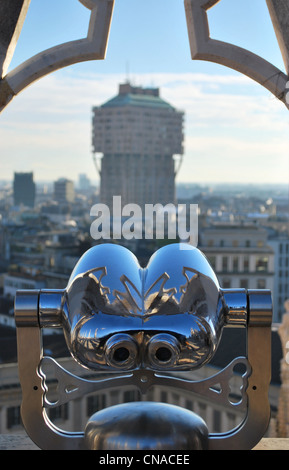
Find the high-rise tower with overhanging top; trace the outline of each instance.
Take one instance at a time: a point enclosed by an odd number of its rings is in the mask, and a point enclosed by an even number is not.
[[[142,209],[145,204],[162,204],[175,203],[175,179],[177,170],[183,154],[183,142],[184,138],[183,129],[184,113],[177,110],[170,104],[161,98],[158,88],[143,88],[126,83],[119,85],[119,94],[99,107],[93,107],[93,134],[92,141],[94,156],[99,165],[99,170],[101,178],[100,191],[100,201],[112,209],[113,196],[121,196],[122,206],[131,203],[138,204]]]

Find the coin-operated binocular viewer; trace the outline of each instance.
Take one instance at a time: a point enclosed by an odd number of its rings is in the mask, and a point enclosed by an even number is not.
[[[169,245],[158,250],[151,258],[146,268],[141,268],[135,256],[125,248],[111,243],[92,247],[82,256],[72,273],[66,289],[52,290],[18,291],[15,300],[15,316],[17,332],[19,373],[23,397],[21,409],[23,424],[30,438],[42,449],[143,450],[252,449],[265,434],[270,418],[268,392],[271,376],[271,335],[272,305],[270,292],[263,290],[224,290],[220,288],[216,276],[204,255],[197,248],[181,244]],[[49,409],[96,392],[128,386],[139,390],[144,397],[143,401],[116,405],[97,412],[90,417],[84,429],[77,432],[68,432],[60,429],[51,422],[48,415]],[[174,388],[200,395],[218,406],[224,406],[244,413],[244,420],[231,431],[218,434],[210,433],[206,422],[196,414],[177,406],[145,400],[145,395],[152,386]],[[174,373],[199,369],[210,362],[217,350],[224,327],[240,327],[246,329],[247,354],[236,358],[217,374],[200,381],[189,380]],[[91,372],[89,380],[72,374],[63,368],[51,357],[42,357],[42,334],[44,328],[62,328],[69,351],[76,362]],[[231,400],[229,383],[238,364],[244,368],[240,390],[240,400],[236,403]],[[47,364],[52,365],[58,384],[57,399],[51,403],[48,398],[48,385],[44,369]]]

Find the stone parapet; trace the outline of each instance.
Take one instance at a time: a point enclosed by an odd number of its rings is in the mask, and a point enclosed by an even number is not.
[[[0,435],[0,450],[39,450],[39,448],[32,443],[28,436],[24,435]],[[260,443],[252,450],[273,451],[289,450],[289,439],[275,438],[265,438],[260,441]]]

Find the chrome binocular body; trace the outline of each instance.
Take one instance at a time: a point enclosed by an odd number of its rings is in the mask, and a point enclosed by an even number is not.
[[[96,373],[113,372],[114,376],[107,383],[103,380],[91,383],[69,375],[53,362],[63,388],[68,379],[77,385],[72,393],[62,393],[58,404],[65,402],[88,391],[131,383],[144,393],[152,386],[159,383],[187,388],[216,397],[212,385],[217,380],[223,382],[230,379],[235,363],[228,366],[221,375],[197,384],[172,377],[175,372],[197,370],[210,362],[218,348],[224,327],[243,327],[247,329],[247,342],[248,358],[238,358],[246,367],[241,405],[248,408],[248,416],[238,430],[221,436],[208,434],[205,445],[209,448],[220,448],[230,442],[231,447],[251,448],[262,436],[269,422],[268,388],[270,380],[270,353],[272,310],[271,295],[269,291],[224,290],[220,288],[217,278],[206,258],[198,249],[185,244],[174,244],[163,247],[152,256],[146,268],[142,268],[133,254],[125,248],[115,244],[106,244],[93,247],[83,255],[73,270],[66,289],[60,290],[18,291],[15,301],[15,316],[18,340],[18,359],[21,383],[24,394],[22,409],[23,421],[29,435],[38,442],[40,447],[59,448],[84,448],[87,444],[87,436],[91,434],[91,422],[88,434],[63,433],[47,422],[46,409],[51,405],[46,398],[45,385],[45,376],[40,367],[48,358],[42,358],[41,335],[43,328],[62,328],[70,355],[82,366]],[[30,404],[33,389],[39,400],[38,406]],[[152,405],[140,403],[149,417]],[[225,404],[228,400],[224,393],[220,393],[218,399]],[[29,346],[30,364],[23,351]],[[264,350],[262,365],[260,357],[260,348]],[[119,414],[124,420],[123,411],[119,410]],[[253,380],[251,391],[248,383]],[[249,421],[252,430],[248,431]]]

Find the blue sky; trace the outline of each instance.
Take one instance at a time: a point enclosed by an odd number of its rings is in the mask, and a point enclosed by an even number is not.
[[[40,80],[18,95],[0,116],[1,164],[1,178],[12,179],[14,171],[34,171],[36,181],[66,176],[75,180],[82,171],[94,180],[98,179],[91,154],[91,110],[93,105],[99,105],[117,93],[118,84],[128,79],[135,85],[159,87],[162,97],[185,112],[185,154],[178,181],[197,182],[225,182],[288,183],[289,173],[288,153],[289,141],[289,115],[286,107],[259,85],[238,73],[217,64],[191,60],[183,0],[116,0],[107,52],[106,60],[78,64],[56,72]],[[9,70],[41,50],[66,41],[86,36],[90,12],[77,0],[31,0],[29,11]],[[283,70],[284,66],[267,9],[265,0],[222,0],[209,13],[210,28],[212,37],[242,46],[262,56]]]

